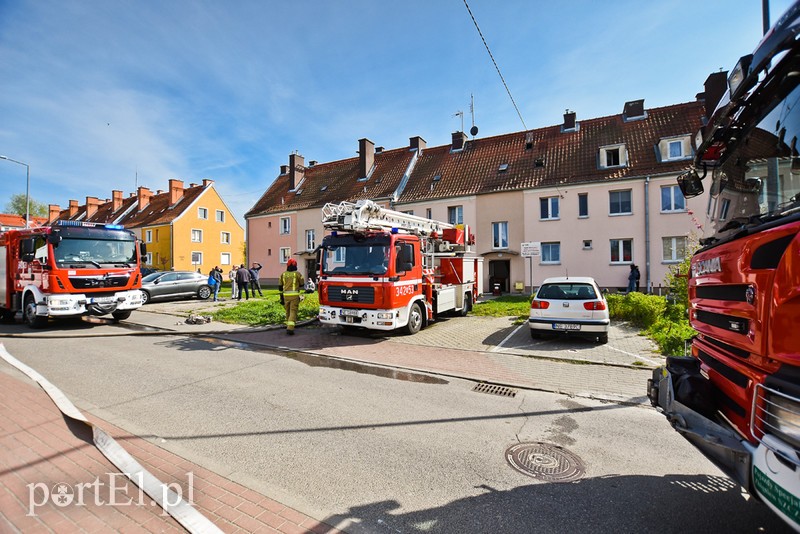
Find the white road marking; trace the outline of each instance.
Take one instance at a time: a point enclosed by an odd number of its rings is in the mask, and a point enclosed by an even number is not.
[[[494,347],[491,348],[489,352],[496,352],[501,349],[506,342],[519,331],[520,327],[521,328],[528,325],[522,324],[521,324],[501,341],[499,344]]]
[[[659,362],[649,359],[638,354],[631,353],[608,345],[606,345],[607,348],[613,350],[617,351],[630,356],[647,362],[655,365],[659,365]]]

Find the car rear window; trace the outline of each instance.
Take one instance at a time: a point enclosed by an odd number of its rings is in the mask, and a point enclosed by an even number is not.
[[[581,283],[558,283],[556,284],[546,284],[541,287],[538,292],[536,298],[541,299],[564,300],[588,300],[597,299],[598,297],[594,288],[591,284]]]

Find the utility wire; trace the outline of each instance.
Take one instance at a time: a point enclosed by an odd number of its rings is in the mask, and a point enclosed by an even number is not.
[[[525,130],[527,130],[527,127],[519,109],[502,74],[496,61],[495,60],[491,51],[466,0],[463,0],[465,6],[468,11],[471,18],[493,63],[515,109],[522,123]]]

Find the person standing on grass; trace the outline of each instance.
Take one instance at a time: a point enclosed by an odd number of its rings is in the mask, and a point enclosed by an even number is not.
[[[286,333],[293,336],[300,300],[300,290],[303,286],[304,282],[303,276],[297,272],[297,261],[293,258],[289,258],[287,265],[287,270],[280,275],[278,288],[280,296],[280,303],[284,306],[286,315]]]
[[[256,290],[258,291],[259,295],[263,297],[263,294],[260,285],[259,277],[259,273],[262,268],[261,264],[255,261],[249,271],[250,277],[250,288],[251,294],[255,297]]]
[[[237,268],[234,264],[229,272],[228,276],[231,283],[231,298],[233,299],[237,298],[237,284],[236,280],[237,276]]]
[[[221,287],[222,281],[222,271],[217,265],[210,271],[209,281],[214,281],[214,284],[212,285],[213,291],[213,301],[218,301],[218,295]]]
[[[238,295],[237,300],[241,300],[242,296],[243,292],[247,300],[249,300],[249,294],[248,287],[250,279],[250,275],[248,270],[244,264],[242,264],[237,271],[236,279],[238,288]]]

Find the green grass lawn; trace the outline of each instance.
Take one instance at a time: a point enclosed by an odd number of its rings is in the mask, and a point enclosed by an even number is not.
[[[263,326],[277,324],[283,324],[285,320],[285,311],[279,300],[279,292],[275,289],[261,289],[265,296],[240,301],[234,306],[222,308],[212,313],[212,317],[216,321],[235,324],[242,324],[252,326]],[[298,315],[298,322],[316,317],[319,309],[318,297],[316,293],[303,294],[303,300],[300,305]],[[219,295],[224,298],[230,298],[230,287],[223,286]]]

